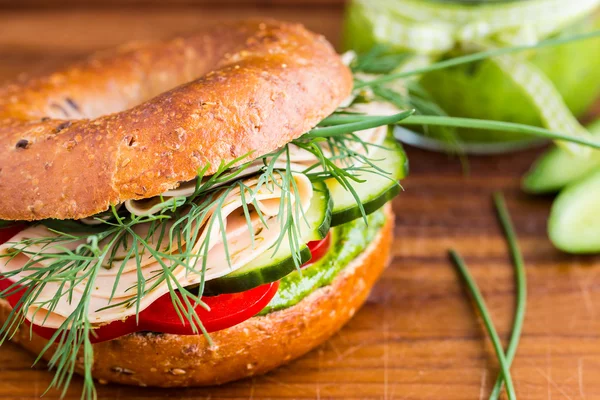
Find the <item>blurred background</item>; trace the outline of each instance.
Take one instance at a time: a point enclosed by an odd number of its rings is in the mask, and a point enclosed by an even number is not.
[[[220,20],[254,16],[265,16],[302,22],[311,29],[324,34],[331,40],[339,44],[344,0],[48,0],[0,0],[0,79],[6,79],[27,69],[31,73],[69,62],[94,50],[115,46],[129,40],[161,38],[192,32],[201,25]]]

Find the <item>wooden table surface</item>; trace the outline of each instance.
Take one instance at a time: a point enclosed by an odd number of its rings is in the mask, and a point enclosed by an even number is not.
[[[546,237],[546,219],[552,198],[533,198],[519,192],[519,178],[539,151],[534,150],[500,157],[470,157],[470,176],[464,174],[457,159],[408,148],[412,173],[404,183],[406,191],[394,201],[397,222],[393,261],[376,286],[366,305],[358,312],[353,320],[327,343],[306,356],[268,375],[220,387],[207,389],[165,390],[104,386],[99,389],[100,399],[201,398],[323,398],[478,399],[487,397],[499,370],[493,350],[454,269],[446,257],[448,247],[456,247],[464,254],[484,294],[501,335],[506,340],[512,322],[514,305],[514,277],[507,250],[491,206],[490,194],[501,189],[506,195],[527,264],[529,302],[522,340],[512,371],[517,393],[521,399],[600,399],[600,310],[594,305],[600,301],[600,258],[566,256],[553,249]],[[247,15],[266,15],[304,22],[308,27],[326,34],[333,42],[338,42],[342,9],[332,6],[325,7],[205,9],[201,8],[121,9],[0,10],[0,80],[12,78],[23,71],[40,71],[71,60],[93,50],[109,47],[130,39],[155,38],[187,32],[208,21]],[[30,369],[33,357],[11,343],[0,348],[0,398],[38,398],[52,377],[42,366]],[[68,399],[79,399],[79,379],[68,394]],[[45,398],[56,398],[55,392]]]

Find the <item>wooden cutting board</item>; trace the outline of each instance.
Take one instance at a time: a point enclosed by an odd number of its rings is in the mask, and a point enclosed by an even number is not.
[[[498,190],[505,192],[527,263],[529,300],[523,337],[512,372],[520,399],[600,399],[600,311],[595,304],[600,302],[600,258],[566,256],[553,249],[546,237],[546,219],[552,198],[532,198],[519,192],[519,179],[540,150],[495,157],[470,157],[470,174],[465,174],[456,158],[408,148],[412,174],[404,183],[405,191],[393,202],[397,217],[392,263],[376,286],[367,303],[341,332],[312,353],[270,374],[221,387],[205,389],[163,390],[100,385],[99,394],[101,399],[144,399],[168,397],[181,399],[224,398],[252,399],[313,398],[486,399],[499,369],[489,341],[456,272],[447,259],[446,250],[452,246],[462,252],[482,290],[502,337],[506,340],[512,322],[514,305],[513,269],[491,205],[491,193]],[[0,80],[9,79],[24,71],[36,72],[64,63],[89,52],[133,39],[165,37],[187,32],[208,21],[247,15],[265,15],[302,22],[338,42],[342,9],[330,6],[322,8],[222,8],[104,9],[17,10],[0,12]],[[0,399],[38,398],[52,378],[42,365],[30,368],[34,358],[12,343],[0,347]],[[79,399],[80,380],[76,380],[67,398]],[[45,398],[56,398],[54,391]]]

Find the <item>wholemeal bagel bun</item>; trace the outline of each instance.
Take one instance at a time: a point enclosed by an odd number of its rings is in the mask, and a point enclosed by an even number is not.
[[[372,287],[388,262],[394,225],[394,217],[389,203],[386,207],[386,222],[369,246],[338,275],[330,285],[318,289],[294,306],[262,316],[254,317],[236,326],[210,334],[214,344],[211,348],[203,336],[186,336],[167,334],[131,334],[112,341],[95,344],[93,376],[101,382],[113,382],[132,385],[167,387],[203,386],[219,384],[267,372],[304,354],[324,342],[343,326],[365,301]],[[48,342],[36,334],[30,341],[28,328],[23,326],[15,337],[23,347],[38,355]],[[0,299],[0,323],[4,322],[10,310],[9,304]],[[43,356],[48,359],[54,350],[52,349]]]
[[[199,168],[211,164],[207,174],[213,173],[220,164],[251,153],[244,161],[248,161],[278,148],[309,130],[333,111],[352,91],[352,75],[332,47],[323,37],[310,32],[300,25],[269,20],[236,22],[207,27],[195,35],[167,41],[133,44],[99,54],[54,74],[34,79],[26,79],[0,88],[0,192],[0,220],[78,219],[96,214],[126,200],[153,197],[178,186],[180,182],[194,179]]]

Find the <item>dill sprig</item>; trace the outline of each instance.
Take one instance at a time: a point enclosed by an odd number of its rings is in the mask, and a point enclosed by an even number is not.
[[[101,250],[99,243],[103,234],[87,236],[85,244],[79,244],[74,252],[65,247],[61,255],[42,252],[45,246],[52,243],[52,239],[33,240],[32,243],[22,243],[24,247],[15,250],[9,257],[14,257],[18,254],[28,254],[33,257],[23,268],[11,273],[5,273],[4,277],[9,278],[21,271],[32,272],[29,276],[19,280],[0,295],[4,297],[15,292],[17,285],[25,285],[26,291],[17,304],[11,311],[1,331],[0,343],[16,334],[20,325],[24,323],[27,310],[31,307],[43,307],[52,312],[56,309],[58,303],[64,296],[71,297],[75,287],[84,286],[82,299],[56,332],[35,361],[37,363],[56,341],[58,348],[49,360],[49,366],[57,371],[48,389],[55,387],[63,387],[62,395],[64,396],[76,368],[80,348],[84,348],[84,365],[91,365],[93,358],[90,339],[91,324],[88,317],[91,295],[99,269],[108,254],[107,247]],[[95,397],[91,368],[84,368],[84,390],[82,395],[88,398]],[[50,300],[38,301],[45,285],[60,282],[58,293]],[[60,236],[62,244],[77,242],[80,238],[70,235]],[[42,250],[28,253],[27,248],[34,244],[43,244]],[[33,266],[40,261],[51,261],[47,267]]]
[[[377,82],[384,76],[394,76],[406,72],[410,69],[406,64],[411,61],[411,54],[406,52],[396,53],[385,45],[377,45],[369,51],[357,57],[351,65],[353,72],[360,74],[369,74],[365,76],[360,75],[361,79],[355,78],[355,93],[370,96],[377,100],[389,103],[400,109],[413,109],[416,115],[425,115],[448,116],[446,112],[435,102],[431,96],[421,85],[416,76],[403,77],[403,79],[397,79],[379,84],[370,84],[366,87],[361,87],[363,81],[368,77],[368,82]],[[436,127],[435,132],[431,132],[430,126],[424,124],[421,129],[425,135],[437,135],[447,146],[447,151],[461,155],[464,153],[460,145],[460,141],[453,127]]]
[[[135,307],[135,316],[139,318],[141,299],[160,285],[167,285],[174,309],[182,322],[189,324],[196,333],[201,333],[211,340],[195,310],[197,306],[206,307],[202,300],[211,236],[207,235],[200,243],[198,252],[193,252],[190,244],[200,241],[202,232],[213,232],[217,227],[221,232],[227,260],[231,260],[225,235],[224,220],[221,211],[227,198],[239,192],[249,232],[253,232],[249,204],[253,205],[264,227],[269,223],[261,213],[255,195],[263,188],[281,191],[280,206],[277,218],[281,232],[271,250],[275,252],[286,239],[297,267],[301,264],[302,224],[306,220],[293,174],[301,172],[292,170],[289,147],[293,144],[314,154],[317,161],[303,171],[313,182],[333,178],[352,191],[351,181],[363,181],[358,175],[366,173],[388,174],[376,167],[369,157],[351,148],[357,142],[364,150],[374,145],[362,141],[353,131],[387,124],[407,117],[412,112],[403,112],[398,115],[371,118],[364,123],[351,123],[316,129],[280,149],[261,157],[264,165],[257,175],[257,183],[254,189],[246,186],[241,178],[252,163],[248,154],[227,163],[222,163],[213,175],[205,177],[208,165],[198,171],[194,193],[187,197],[161,198],[160,211],[153,215],[138,216],[113,206],[109,213],[95,218],[99,225],[84,225],[76,221],[42,220],[53,236],[36,239],[27,239],[14,244],[9,254],[0,256],[6,263],[20,254],[29,258],[24,267],[2,274],[15,283],[0,293],[0,298],[5,298],[23,288],[24,292],[0,332],[0,343],[14,336],[20,325],[25,324],[28,309],[55,311],[62,300],[72,302],[74,287],[83,288],[80,299],[73,311],[58,328],[36,360],[41,360],[55,342],[59,346],[50,359],[49,366],[55,369],[55,375],[48,389],[61,388],[64,397],[75,370],[82,370],[84,377],[83,398],[97,398],[91,371],[93,360],[92,336],[94,328],[89,318],[91,293],[101,268],[117,268],[108,306],[97,311],[117,307]],[[133,288],[135,295],[126,301],[112,302],[127,262],[134,260],[138,278]],[[187,272],[200,275],[198,289],[191,290],[183,286],[177,278],[175,271],[182,268]],[[149,255],[157,263],[160,269],[147,279],[142,275],[142,260]],[[57,284],[58,290],[50,300],[38,300],[47,284]],[[147,232],[141,234],[134,228],[142,224],[149,226]],[[326,146],[332,154],[325,157],[322,146]],[[288,160],[283,168],[277,166],[280,159]],[[79,361],[83,353],[83,364]]]
[[[351,182],[363,183],[365,174],[371,174],[380,176],[389,177],[389,171],[385,171],[378,167],[368,155],[372,148],[386,148],[383,146],[367,142],[354,133],[343,133],[334,135],[317,136],[316,140],[306,135],[292,142],[296,146],[312,154],[319,162],[301,171],[314,182],[323,181],[329,179],[334,179],[347,191],[353,196],[363,219],[367,223],[367,215],[359,196]],[[380,117],[365,117],[365,126],[372,127],[372,124],[387,120]],[[352,149],[357,143],[364,153]],[[399,116],[404,117],[411,113],[403,113],[392,117],[395,119]],[[346,124],[346,126],[356,126],[357,121]],[[324,149],[328,149],[330,154],[325,154]],[[328,122],[324,120],[322,124],[328,126]],[[321,170],[313,172],[317,167]],[[335,119],[335,115],[329,118]],[[333,123],[332,126],[340,126]]]
[[[78,354],[83,353],[84,388],[82,398],[96,398],[91,371],[93,360],[93,351],[90,337],[93,333],[93,327],[88,318],[91,295],[98,272],[102,268],[119,267],[112,290],[111,300],[115,293],[127,261],[135,260],[138,273],[135,299],[112,304],[108,307],[135,306],[138,318],[141,299],[160,284],[166,281],[173,305],[182,322],[187,322],[196,331],[202,331],[210,341],[195,310],[195,306],[202,305],[201,297],[182,286],[174,274],[175,268],[182,267],[191,272],[198,272],[194,267],[198,260],[202,260],[202,277],[206,268],[206,255],[209,249],[209,238],[203,242],[200,252],[192,254],[192,247],[182,245],[196,242],[200,234],[201,223],[211,211],[218,216],[211,219],[206,229],[212,230],[214,224],[219,223],[224,235],[223,220],[220,211],[224,201],[233,189],[241,185],[239,181],[222,190],[216,186],[240,174],[244,167],[231,171],[232,167],[242,159],[235,159],[229,163],[221,165],[215,174],[204,181],[204,174],[209,166],[199,171],[196,190],[193,196],[166,204],[165,208],[160,214],[140,217],[135,215],[121,216],[113,206],[113,219],[101,220],[103,231],[93,234],[54,231],[58,236],[33,240],[26,240],[13,246],[7,261],[21,254],[29,256],[29,260],[23,268],[3,274],[5,278],[11,279],[20,274],[26,274],[0,294],[3,298],[15,292],[18,287],[27,287],[26,291],[0,331],[0,343],[13,336],[25,321],[27,310],[31,308],[44,309],[53,312],[61,300],[67,299],[71,301],[74,288],[84,286],[82,295],[74,310],[64,321],[38,356],[38,362],[56,341],[58,346],[48,365],[57,371],[48,389],[62,387],[64,396],[77,366]],[[160,271],[147,281],[141,274],[141,261],[145,254],[151,255],[160,267]],[[50,300],[38,301],[42,291],[48,283],[59,283],[59,290]],[[149,224],[150,228],[145,235],[139,235],[133,227],[141,224]],[[122,261],[115,257],[119,249],[127,249]],[[68,245],[82,241],[86,242],[72,251]],[[164,249],[159,248],[167,234],[169,246]],[[152,239],[158,231],[159,237],[156,244],[152,244]],[[168,231],[166,222],[175,221]],[[59,252],[44,252],[50,247]],[[181,214],[182,208],[189,209],[187,213]],[[250,212],[246,206],[244,213]]]

